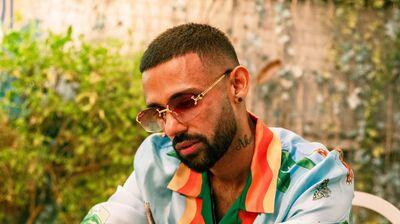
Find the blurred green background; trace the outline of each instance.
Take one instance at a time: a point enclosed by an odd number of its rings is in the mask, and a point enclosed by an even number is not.
[[[132,171],[132,162],[135,151],[147,134],[135,123],[135,115],[144,105],[138,66],[144,45],[138,35],[141,31],[128,29],[124,38],[115,34],[104,38],[87,38],[95,32],[100,37],[102,30],[107,30],[102,16],[96,19],[90,32],[76,32],[74,26],[58,27],[63,31],[55,32],[43,27],[43,22],[22,19],[24,15],[16,10],[15,16],[9,20],[3,16],[0,39],[0,223],[78,223],[93,205],[107,199]],[[332,65],[331,74],[321,70],[308,71],[314,82],[327,93],[327,99],[320,103],[312,98],[304,100],[312,104],[322,104],[330,102],[339,108],[337,114],[334,108],[325,108],[316,119],[323,122],[326,114],[336,117],[346,117],[354,123],[354,127],[331,133],[332,127],[328,122],[326,129],[320,129],[322,125],[312,126],[302,125],[300,131],[307,136],[324,143],[336,138],[341,142],[353,142],[343,148],[346,159],[354,170],[356,190],[365,191],[381,196],[400,208],[400,20],[399,3],[395,1],[265,1],[253,0],[256,12],[254,24],[260,28],[251,38],[257,39],[257,33],[264,27],[262,22],[272,15],[260,6],[271,4],[276,25],[282,38],[280,59],[286,63],[293,62],[296,57],[290,48],[295,45],[293,19],[294,3],[311,6],[332,14],[333,20],[328,23],[332,43],[326,63]],[[266,107],[274,105],[271,99],[284,93],[291,99],[295,99],[301,76],[296,75],[296,69],[284,66],[277,74],[277,79],[255,85],[253,101],[266,103]],[[267,122],[292,129],[292,123],[282,118],[282,110],[288,109],[279,107],[269,110],[270,114],[262,114],[266,109],[262,107],[255,107]],[[354,223],[386,223],[380,216],[362,209],[354,209]],[[255,52],[242,52],[249,46],[237,44],[234,30],[227,28],[228,33],[239,50],[242,58],[249,54],[267,61],[272,59]],[[182,1],[160,1],[175,4],[172,11],[188,13],[189,0],[183,8]],[[200,22],[215,23],[206,14]],[[249,68],[262,66],[242,60]],[[23,25],[12,27],[13,19]],[[243,1],[226,1],[233,6]],[[189,19],[185,18],[171,23],[185,22]],[[320,132],[329,133],[320,140]],[[335,83],[345,80],[345,87]],[[349,90],[355,91],[356,95],[349,95]],[[133,42],[142,47],[131,47]],[[257,45],[257,41],[251,41],[251,45]],[[127,1],[116,1],[128,5]]]
[[[49,33],[45,35],[33,24],[16,31],[11,31],[3,37],[0,54],[0,174],[1,183],[0,194],[0,223],[78,223],[91,206],[100,201],[104,200],[112,194],[118,184],[122,184],[132,169],[132,160],[135,151],[145,135],[135,122],[136,113],[144,106],[141,89],[140,76],[137,68],[141,54],[120,54],[118,46],[109,43],[95,44],[71,39],[72,27],[63,35]]]

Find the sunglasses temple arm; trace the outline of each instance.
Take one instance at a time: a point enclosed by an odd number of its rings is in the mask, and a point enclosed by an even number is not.
[[[207,92],[209,91],[219,82],[225,77],[225,74],[223,74],[219,79],[215,81],[212,85],[201,93],[195,98],[194,99],[196,102],[197,104],[197,100],[199,100],[206,95]]]

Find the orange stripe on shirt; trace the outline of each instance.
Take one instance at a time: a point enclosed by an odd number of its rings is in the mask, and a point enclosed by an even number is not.
[[[198,173],[193,171],[185,165],[182,162],[178,168],[174,176],[168,185],[167,188],[172,190],[183,194],[189,196],[196,197],[200,194],[201,190],[202,182],[202,178],[201,173]]]
[[[273,137],[273,133],[264,125],[257,123],[256,130],[256,136],[255,149],[251,167],[252,182],[247,193],[246,198],[245,206],[247,211],[256,212],[264,212],[264,197],[270,185],[273,175],[272,171],[268,164],[266,156],[269,148],[270,143]]]
[[[186,207],[184,212],[181,218],[178,223],[181,224],[196,223],[204,223],[203,216],[202,218],[201,212],[202,204],[202,200],[198,198],[188,197],[186,199]]]
[[[265,212],[272,213],[274,212],[274,208],[275,198],[277,186],[278,175],[281,165],[281,158],[282,152],[281,148],[282,148],[280,139],[279,138],[274,132],[273,134],[273,138],[270,144],[269,145],[267,153],[267,159],[269,167],[272,169],[272,180],[263,200],[263,207]]]
[[[188,169],[185,165],[181,163],[177,170],[176,170],[175,174],[170,182],[167,187],[168,188],[174,191],[178,191],[178,189],[182,188],[187,182],[189,178],[190,173],[190,169]]]
[[[188,196],[196,197],[200,194],[201,190],[202,182],[202,174],[200,173],[195,172],[191,170],[190,171],[190,172],[188,180],[184,186],[177,191]]]
[[[194,217],[191,223],[196,224],[201,224],[205,223],[201,212],[202,206],[202,199],[198,198],[196,198],[196,212]]]
[[[239,210],[238,215],[238,216],[240,219],[242,224],[253,224],[255,219],[257,218],[258,213],[248,212],[247,212],[243,210]]]

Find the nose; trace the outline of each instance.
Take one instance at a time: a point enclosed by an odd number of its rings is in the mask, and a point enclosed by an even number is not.
[[[172,114],[172,113],[168,112],[170,113],[166,113],[165,121],[164,132],[170,139],[172,139],[177,135],[187,131],[187,125],[184,123],[179,122]]]

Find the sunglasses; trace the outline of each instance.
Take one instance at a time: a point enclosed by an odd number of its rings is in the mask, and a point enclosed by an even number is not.
[[[227,75],[233,71],[232,69],[228,69],[213,83],[205,90],[199,94],[184,94],[169,101],[165,109],[155,108],[148,108],[138,113],[136,117],[136,121],[148,132],[159,132],[163,131],[165,126],[166,120],[166,113],[169,112],[175,119],[181,123],[185,123],[195,118],[199,114],[201,110],[197,107],[199,103],[209,91]]]

